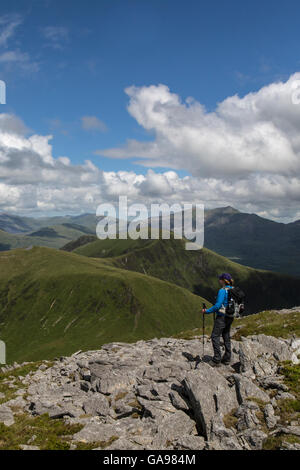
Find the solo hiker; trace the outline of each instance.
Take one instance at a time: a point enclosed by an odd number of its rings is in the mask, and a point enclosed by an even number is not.
[[[219,367],[222,363],[226,365],[230,365],[231,353],[230,328],[235,317],[238,317],[243,310],[244,293],[238,288],[233,288],[234,281],[229,273],[224,273],[219,276],[219,281],[221,288],[219,289],[215,305],[214,305],[208,309],[204,308],[202,311],[204,320],[204,314],[216,313],[213,329],[211,337],[214,353],[213,359],[208,363],[213,367]],[[221,358],[220,337],[223,337],[225,349],[225,354]]]

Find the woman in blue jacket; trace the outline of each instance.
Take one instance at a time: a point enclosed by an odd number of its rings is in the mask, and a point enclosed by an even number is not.
[[[231,353],[230,328],[234,318],[225,315],[225,310],[228,303],[228,289],[233,288],[233,279],[229,273],[224,273],[219,276],[219,282],[221,286],[218,292],[216,303],[210,309],[203,309],[203,313],[209,314],[215,312],[216,316],[211,337],[214,353],[213,359],[208,363],[214,367],[219,367],[222,363],[226,365],[230,365]],[[221,357],[220,340],[221,335],[223,337],[225,349],[225,353],[223,357]]]

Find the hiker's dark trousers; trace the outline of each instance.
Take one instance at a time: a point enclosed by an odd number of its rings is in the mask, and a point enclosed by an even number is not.
[[[233,318],[221,315],[217,315],[215,320],[211,338],[214,351],[214,355],[213,360],[218,363],[221,361],[222,356],[221,358],[220,337],[222,336],[224,341],[225,353],[223,359],[225,361],[229,361],[231,358],[231,349],[230,332],[230,328],[233,321]]]

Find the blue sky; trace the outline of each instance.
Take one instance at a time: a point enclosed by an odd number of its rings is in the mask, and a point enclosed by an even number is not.
[[[75,163],[90,158],[104,169],[114,170],[131,168],[130,162],[114,161],[92,156],[95,149],[120,145],[128,138],[151,139],[125,111],[128,100],[123,88],[132,85],[140,86],[163,83],[182,97],[192,96],[210,109],[214,108],[217,102],[237,93],[243,95],[279,78],[284,78],[299,68],[300,57],[295,51],[300,38],[299,20],[300,2],[285,2],[284,9],[281,2],[265,1],[253,2],[227,1],[137,0],[39,1],[3,1],[1,3],[3,13],[18,13],[24,20],[18,28],[15,40],[20,50],[29,54],[32,62],[38,64],[39,71],[1,71],[7,82],[7,109],[16,113],[35,132],[53,134],[54,155],[68,155]],[[108,129],[106,132],[86,132],[81,129],[80,118],[84,115],[93,115],[104,121]],[[58,36],[54,44],[43,36],[42,30],[50,26],[64,28],[67,34]],[[53,120],[61,121],[61,129],[54,125]],[[139,166],[138,171],[146,171]]]
[[[119,151],[111,158],[93,153],[99,149],[124,148],[127,139],[150,142],[156,137],[153,128],[141,125],[136,117],[127,110],[130,99],[124,90],[130,86],[143,87],[164,85],[184,102],[189,96],[205,107],[206,113],[213,112],[218,104],[236,94],[241,97],[260,90],[265,85],[287,80],[300,69],[298,47],[300,36],[299,20],[300,2],[289,0],[285,2],[263,0],[244,2],[232,0],[225,1],[169,0],[96,0],[77,1],[35,0],[1,0],[0,29],[10,24],[7,38],[0,39],[0,79],[5,80],[7,87],[7,105],[1,105],[1,112],[17,116],[29,129],[29,133],[46,136],[52,134],[52,157],[67,156],[73,164],[83,164],[87,158],[103,171],[132,171],[138,174],[145,174],[153,167],[157,173],[173,167],[163,159],[154,165],[139,165],[140,159]],[[173,168],[180,177],[192,174],[191,167],[183,163]],[[261,207],[254,210],[263,214],[268,209]],[[213,172],[208,174],[204,172],[204,177],[211,177]],[[88,118],[83,126],[83,117]],[[216,200],[217,205],[224,201]]]

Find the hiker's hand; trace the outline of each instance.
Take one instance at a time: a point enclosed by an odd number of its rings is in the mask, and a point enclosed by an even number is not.
[[[202,309],[202,312],[203,314],[206,313],[206,309]]]

